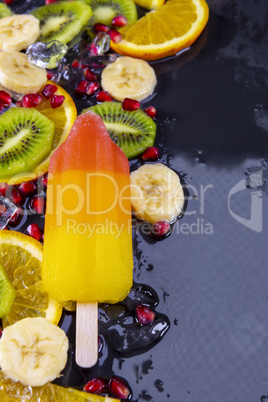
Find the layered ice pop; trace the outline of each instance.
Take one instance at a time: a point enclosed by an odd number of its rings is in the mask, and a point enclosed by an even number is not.
[[[104,302],[115,303],[123,299],[129,291],[132,284],[132,270],[133,266],[132,251],[131,216],[131,208],[129,186],[129,165],[128,160],[124,153],[111,139],[100,117],[92,112],[86,112],[78,117],[66,141],[55,151],[50,161],[47,194],[47,210],[45,218],[45,237],[42,273],[44,288],[55,299],[59,301],[74,300],[82,302]]]
[[[88,307],[92,307],[94,317],[93,321],[97,321],[97,302],[104,302],[115,303],[125,298],[132,285],[132,270],[133,266],[132,251],[131,211],[129,180],[129,165],[128,160],[124,153],[111,139],[100,117],[92,112],[86,112],[77,118],[66,141],[57,149],[51,158],[49,169],[47,193],[47,209],[45,219],[44,251],[42,269],[42,276],[44,287],[51,297],[59,301],[74,300],[78,302],[77,309],[77,322],[84,322],[87,327],[77,330],[80,334],[77,339],[77,344],[88,340],[92,315]],[[92,364],[87,362],[82,351],[77,361],[81,365],[86,367],[94,364],[94,358]],[[95,350],[93,354],[97,354],[97,329],[94,333]]]

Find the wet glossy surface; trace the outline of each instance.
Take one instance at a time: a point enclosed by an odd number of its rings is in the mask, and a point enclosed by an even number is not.
[[[82,387],[91,377],[118,375],[127,380],[133,392],[133,401],[171,402],[246,402],[265,401],[268,394],[268,352],[268,269],[267,258],[268,126],[267,75],[268,9],[266,0],[211,0],[208,26],[193,48],[175,59],[152,64],[157,74],[158,83],[155,96],[148,102],[143,102],[144,107],[150,104],[156,107],[158,114],[157,146],[161,149],[161,161],[182,175],[190,193],[185,216],[174,225],[172,235],[159,243],[140,233],[138,225],[134,227],[135,264],[134,279],[136,283],[148,285],[158,294],[159,302],[155,308],[159,317],[165,321],[167,316],[171,326],[159,342],[152,346],[127,353],[114,352],[105,335],[100,337],[103,343],[98,364],[91,370],[79,369],[74,362],[74,344],[71,345],[70,359],[60,384]],[[71,339],[74,339],[75,325],[72,314],[66,314],[63,325]],[[26,9],[44,2],[28,1],[22,6]],[[79,111],[92,101],[78,101]],[[143,162],[135,160],[130,163],[133,170]],[[131,318],[126,318],[126,324],[132,324]]]

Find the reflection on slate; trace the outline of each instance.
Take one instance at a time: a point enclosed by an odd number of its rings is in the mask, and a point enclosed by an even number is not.
[[[153,310],[159,302],[158,296],[154,290],[147,285],[134,284],[128,297],[118,304],[114,305],[103,304],[99,305],[99,332],[107,336],[108,341],[112,345],[113,349],[120,353],[141,353],[147,347],[152,347],[159,341],[160,341],[169,328],[170,324],[168,318],[163,314],[156,312],[156,316],[153,323],[145,325],[140,324],[135,317],[135,307],[140,303],[147,306]]]

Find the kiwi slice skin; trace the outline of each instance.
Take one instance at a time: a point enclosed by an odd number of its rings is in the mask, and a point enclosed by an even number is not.
[[[82,27],[86,25],[92,15],[92,11],[90,7],[81,1],[74,2],[66,1],[52,3],[35,9],[30,13],[40,20],[40,37],[36,40],[45,43],[55,40],[59,41],[65,44],[69,42],[81,31]]]
[[[23,173],[32,173],[37,166],[49,155],[52,150],[52,146],[55,133],[55,124],[45,116],[33,108],[25,108],[13,107],[0,116],[0,183],[5,178],[10,178]]]
[[[90,6],[93,12],[93,15],[90,20],[90,26],[93,27],[97,23],[102,23],[111,26],[112,20],[115,16],[120,15],[124,15],[127,19],[129,24],[130,23],[137,21],[137,9],[135,4],[133,0],[84,0],[86,4]]]
[[[10,8],[4,3],[0,3],[0,18],[6,17],[7,16],[11,16],[13,14]]]
[[[16,295],[16,291],[8,277],[6,272],[2,264],[0,262],[0,318],[10,313]]]
[[[90,110],[99,115],[102,119],[111,138],[124,152],[129,159],[135,157],[140,154],[143,153],[146,148],[153,146],[156,133],[156,124],[146,113],[141,110],[131,111],[126,111],[122,109],[122,104],[119,102],[104,102],[102,103],[83,110],[82,113]]]

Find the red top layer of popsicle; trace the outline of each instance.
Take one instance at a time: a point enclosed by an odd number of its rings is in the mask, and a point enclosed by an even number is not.
[[[103,171],[111,171],[123,174],[129,174],[129,165],[127,157],[121,149],[112,141],[102,120],[98,115],[93,112],[87,112],[77,117],[69,135],[65,141],[53,154],[50,161],[49,173],[61,173],[68,170]],[[96,142],[96,147],[92,150],[90,146],[91,141]],[[76,134],[79,130],[79,135]],[[79,158],[76,157],[79,153]]]

